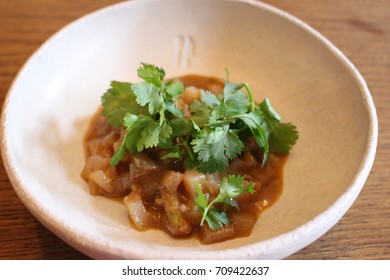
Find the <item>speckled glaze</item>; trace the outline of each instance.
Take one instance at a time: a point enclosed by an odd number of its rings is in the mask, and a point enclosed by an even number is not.
[[[35,217],[58,236],[80,251],[94,258],[103,259],[281,259],[299,250],[321,236],[341,218],[356,199],[367,178],[374,160],[377,141],[377,118],[372,98],[364,80],[349,60],[330,42],[309,26],[288,14],[257,1],[197,0],[140,0],[126,2],[111,6],[84,17],[59,31],[34,53],[18,74],[7,96],[1,118],[1,152],[6,170],[18,196]],[[211,245],[202,245],[195,239],[174,240],[161,231],[138,232],[130,227],[125,207],[119,203],[100,197],[91,196],[85,183],[80,177],[84,162],[82,139],[92,115],[98,107],[101,95],[107,88],[111,80],[136,81],[136,69],[141,61],[162,66],[170,77],[189,73],[224,77],[224,67],[229,68],[232,81],[249,82],[258,102],[267,96],[285,121],[295,123],[300,133],[299,143],[293,148],[285,167],[284,191],[278,202],[260,217],[251,236]]]

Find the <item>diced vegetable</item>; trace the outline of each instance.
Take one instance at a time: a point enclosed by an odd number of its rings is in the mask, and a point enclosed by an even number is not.
[[[201,227],[201,237],[202,243],[207,244],[209,244],[224,241],[233,237],[235,233],[233,226],[226,226],[221,228],[217,230],[213,230],[206,226]]]
[[[167,192],[163,192],[162,194],[163,206],[166,213],[167,221],[166,226],[172,236],[177,237],[181,237],[188,236],[192,231],[192,227],[188,221],[184,217],[179,208],[178,198],[176,194],[172,194]]]
[[[142,153],[138,153],[136,154],[131,156],[131,161],[129,169],[130,169],[130,181],[136,180],[144,176],[150,175],[152,173],[158,169],[158,165],[151,159],[149,157]]]
[[[206,181],[206,175],[197,171],[193,169],[189,170],[185,170],[183,178],[184,187],[186,191],[190,196],[190,197],[195,198],[197,194],[196,191],[196,187],[198,184],[200,188],[201,187],[205,185]]]
[[[124,204],[126,205],[128,212],[129,217],[131,221],[138,230],[144,230],[151,226],[154,224],[152,216],[147,212],[142,201],[140,194],[135,192],[133,192],[124,198]]]
[[[179,186],[183,179],[183,174],[179,172],[171,171],[167,171],[163,176],[161,182],[162,185],[166,188],[169,193],[175,194],[177,191],[178,186]]]
[[[108,193],[112,193],[115,190],[113,185],[112,182],[112,178],[105,172],[101,170],[97,170],[88,174],[88,179],[92,184],[96,184],[97,187]]]

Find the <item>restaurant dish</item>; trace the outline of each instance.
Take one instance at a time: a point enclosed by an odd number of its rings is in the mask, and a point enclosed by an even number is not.
[[[177,239],[197,235],[202,243],[212,243],[249,235],[259,214],[274,203],[282,191],[283,177],[283,167],[287,154],[298,138],[296,127],[289,123],[283,123],[267,98],[259,104],[255,103],[250,87],[245,83],[231,83],[228,71],[226,81],[213,78],[191,75],[164,81],[165,73],[163,69],[150,64],[142,64],[138,69],[138,76],[144,81],[135,83],[113,81],[110,88],[102,97],[102,107],[95,115],[85,138],[86,164],[81,175],[89,184],[91,194],[122,198],[127,208],[131,223],[138,231],[150,228],[161,228]]]

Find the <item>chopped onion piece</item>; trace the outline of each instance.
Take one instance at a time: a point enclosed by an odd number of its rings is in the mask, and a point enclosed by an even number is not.
[[[205,184],[206,178],[205,174],[199,172],[195,170],[186,170],[183,177],[183,181],[184,187],[186,191],[190,196],[190,197],[195,198],[197,195],[196,191],[196,187],[199,183],[199,187],[201,187]]]
[[[176,193],[177,191],[178,186],[179,186],[183,179],[183,174],[179,172],[171,171],[167,171],[163,176],[161,182],[163,186],[165,186],[169,193]]]
[[[113,192],[115,188],[113,184],[112,185],[112,180],[110,176],[103,171],[101,170],[97,170],[92,172],[88,175],[89,182],[91,182],[97,185],[99,188],[108,193],[112,193]]]
[[[109,167],[110,160],[111,159],[106,157],[100,156],[92,156],[88,157],[85,165],[81,174],[84,179],[88,180],[88,177],[89,173],[90,173],[97,170],[102,170]]]
[[[220,229],[216,230],[213,230],[208,227],[208,225],[204,225],[201,229],[201,233],[202,243],[207,244],[209,244],[223,241],[233,237],[235,233],[234,227],[230,226],[225,226]]]
[[[151,159],[149,157],[142,153],[137,153],[139,154],[132,155],[131,159],[130,168],[130,181],[136,180],[144,176],[148,175],[152,173],[156,170],[158,169],[158,165]]]
[[[182,213],[179,209],[179,205],[178,198],[176,194],[171,194],[167,192],[162,192],[162,196],[163,206],[166,213],[167,220],[166,227],[168,229],[172,236],[178,237],[182,237],[187,236],[192,233],[192,227],[188,221],[184,217]]]
[[[153,224],[153,219],[150,214],[146,210],[141,198],[140,194],[135,192],[133,192],[124,198],[124,204],[126,205],[128,212],[129,217],[131,221],[138,230],[144,230],[148,227],[152,226]]]

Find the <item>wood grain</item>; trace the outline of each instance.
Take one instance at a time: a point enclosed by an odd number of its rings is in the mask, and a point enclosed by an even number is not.
[[[308,23],[332,41],[357,67],[367,81],[376,105],[379,121],[379,139],[376,159],[371,173],[358,199],[339,223],[323,236],[312,244],[291,256],[287,259],[390,259],[390,169],[388,163],[390,148],[390,95],[388,91],[390,87],[390,2],[386,0],[297,0],[293,1],[275,0],[265,0],[265,2],[288,12]],[[16,74],[28,58],[41,44],[62,27],[83,15],[105,6],[120,1],[110,0],[0,0],[0,104],[2,108],[5,96]],[[16,195],[1,163],[0,168],[0,259],[87,259],[88,257],[77,251],[59,239],[38,222],[26,209]]]

